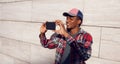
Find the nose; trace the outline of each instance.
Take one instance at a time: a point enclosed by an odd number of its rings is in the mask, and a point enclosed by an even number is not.
[[[69,20],[66,20],[66,24],[69,23]]]
[[[66,21],[66,23],[69,23],[71,21],[69,16],[67,16]]]

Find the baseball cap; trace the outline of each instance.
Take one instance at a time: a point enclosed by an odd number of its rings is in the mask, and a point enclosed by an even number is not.
[[[78,16],[81,20],[82,22],[83,18],[83,14],[79,9],[75,8],[71,9],[69,12],[65,12],[64,11],[63,16],[72,16],[70,17]]]

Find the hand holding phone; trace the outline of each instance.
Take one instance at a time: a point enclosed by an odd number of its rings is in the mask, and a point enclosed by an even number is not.
[[[54,22],[46,22],[46,29],[49,30],[56,30],[56,23]]]

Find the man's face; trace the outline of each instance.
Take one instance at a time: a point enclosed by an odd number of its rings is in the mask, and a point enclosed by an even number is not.
[[[66,23],[67,29],[74,29],[75,27],[79,27],[80,22],[81,22],[77,17],[73,17],[67,16],[66,19]]]

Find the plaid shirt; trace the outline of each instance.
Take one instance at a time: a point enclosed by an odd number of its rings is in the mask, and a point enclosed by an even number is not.
[[[41,36],[41,34],[39,35],[42,46],[46,48],[52,49],[56,48],[56,55],[55,64],[61,64],[62,57],[67,43],[68,45],[69,43],[70,49],[70,58],[69,58],[70,60],[70,64],[85,64],[85,62],[84,61],[88,59],[91,55],[91,50],[92,38],[90,34],[86,32],[82,29],[80,29],[80,31],[74,36],[76,37],[71,36],[66,38],[62,36],[59,34],[54,33],[51,37],[50,39],[47,39],[45,35],[45,34]]]

